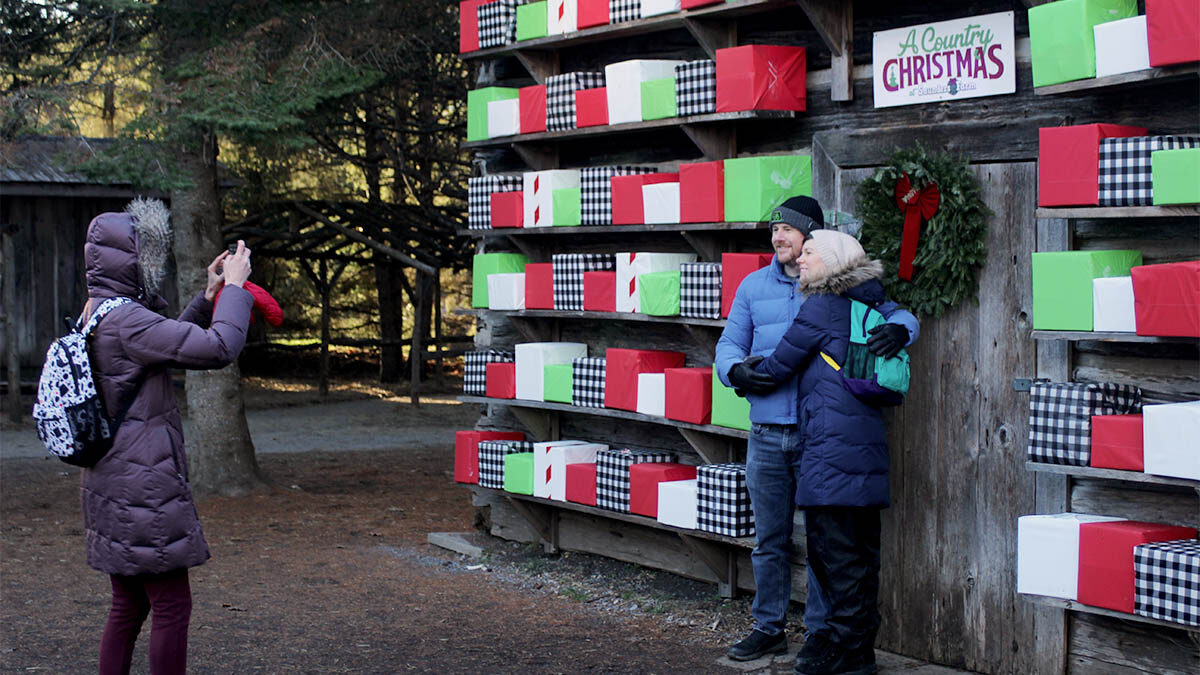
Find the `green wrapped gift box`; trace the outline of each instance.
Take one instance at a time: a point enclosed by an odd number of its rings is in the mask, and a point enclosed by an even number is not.
[[[529,261],[523,254],[511,253],[487,253],[475,255],[473,259],[472,290],[472,306],[485,308],[489,306],[487,276],[498,273],[517,273],[524,272],[524,267]]]
[[[544,0],[540,2],[534,2],[517,6],[516,19],[517,23],[516,30],[516,40],[521,41],[548,36],[548,3]]]
[[[642,119],[645,121],[659,119],[672,118],[677,116],[675,88],[675,77],[642,81],[641,88]]]
[[[645,314],[657,316],[680,316],[681,284],[681,271],[664,271],[657,272],[644,273],[637,276],[637,284],[640,297],[640,311]]]
[[[513,453],[505,456],[504,479],[504,489],[509,492],[518,494],[533,495],[534,453]]]
[[[725,386],[720,380],[714,367],[713,374],[712,403],[711,424],[724,427],[745,430],[749,431],[751,427],[749,418],[750,406],[749,402],[744,398],[737,396],[733,389]]]
[[[468,117],[467,141],[483,140],[488,138],[488,104],[493,101],[505,100],[518,98],[518,89],[505,87],[488,87],[469,91],[467,95]]]
[[[553,226],[577,226],[581,224],[581,188],[564,188],[552,190],[553,210]]]
[[[1181,204],[1193,204],[1200,203],[1200,148],[1187,148],[1155,151],[1151,153],[1153,205]]]
[[[1033,327],[1037,330],[1093,331],[1093,279],[1099,278],[1129,276],[1131,267],[1142,265],[1142,253],[1135,250],[1097,250],[1089,251],[1033,252],[1032,265],[1033,305]]]
[[[1137,0],[1060,0],[1031,7],[1028,12],[1033,81],[1034,87],[1096,77],[1096,49],[1113,49],[1116,45],[1095,45],[1093,26],[1111,21],[1137,16]]]
[[[569,363],[551,364],[544,366],[544,384],[543,397],[545,401],[550,401],[571,404],[573,389],[573,364]]]
[[[812,196],[812,176],[811,157],[806,155],[750,157],[724,160],[724,188],[725,220],[729,222],[764,222],[768,220],[773,209],[788,198],[801,195]]]

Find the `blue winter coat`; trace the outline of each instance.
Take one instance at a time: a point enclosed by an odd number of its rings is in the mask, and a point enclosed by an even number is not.
[[[850,297],[874,306],[886,300],[878,278],[882,273],[881,263],[864,259],[861,263],[803,288],[809,297],[771,355],[757,366],[757,370],[770,374],[778,383],[790,380],[798,373],[798,423],[802,452],[795,504],[800,507],[823,506],[885,507],[889,505],[889,453],[881,411],[860,401],[842,386],[842,374],[821,357],[822,352],[839,364],[845,363],[849,344]]]

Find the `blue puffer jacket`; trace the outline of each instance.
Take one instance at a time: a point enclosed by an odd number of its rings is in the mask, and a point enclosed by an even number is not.
[[[790,326],[805,301],[805,296],[797,290],[797,280],[786,275],[780,263],[774,257],[771,264],[748,275],[739,286],[725,327],[716,347],[715,366],[719,377],[726,386],[731,386],[727,376],[730,369],[749,355],[769,356]],[[797,381],[794,377],[766,395],[747,394],[747,398],[751,404],[750,421],[761,424],[797,424]],[[911,345],[919,336],[919,324],[912,314],[890,300],[877,308],[889,322],[905,326],[909,332]]]

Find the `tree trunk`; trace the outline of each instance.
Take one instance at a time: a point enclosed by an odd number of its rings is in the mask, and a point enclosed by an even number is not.
[[[404,296],[396,278],[404,273],[403,268],[381,255],[375,255],[375,276],[380,322],[380,363],[379,378],[382,383],[400,382],[404,356],[402,351]]]
[[[263,484],[246,420],[239,368],[235,362],[223,369],[212,371],[190,371],[186,378],[186,395],[192,435],[186,440],[190,466],[189,479],[195,493],[199,495],[215,494],[233,496],[249,493]],[[181,304],[186,304],[195,293],[202,292],[206,283],[206,267],[223,248],[220,227],[222,217],[217,181],[215,135],[198,135],[192,144],[179,150],[179,162],[193,183],[190,188],[171,191],[177,278]]]

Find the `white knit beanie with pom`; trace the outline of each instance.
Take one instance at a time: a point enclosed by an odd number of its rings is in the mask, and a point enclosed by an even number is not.
[[[851,235],[834,230],[820,229],[811,231],[810,240],[815,250],[826,267],[827,275],[833,275],[845,269],[854,263],[866,258],[865,252],[858,240]]]
[[[159,293],[168,268],[168,263],[172,242],[172,230],[170,222],[170,212],[162,201],[155,199],[147,199],[139,197],[126,206],[125,211],[133,217],[133,226],[138,236],[138,257],[142,275],[143,286],[151,298]]]

